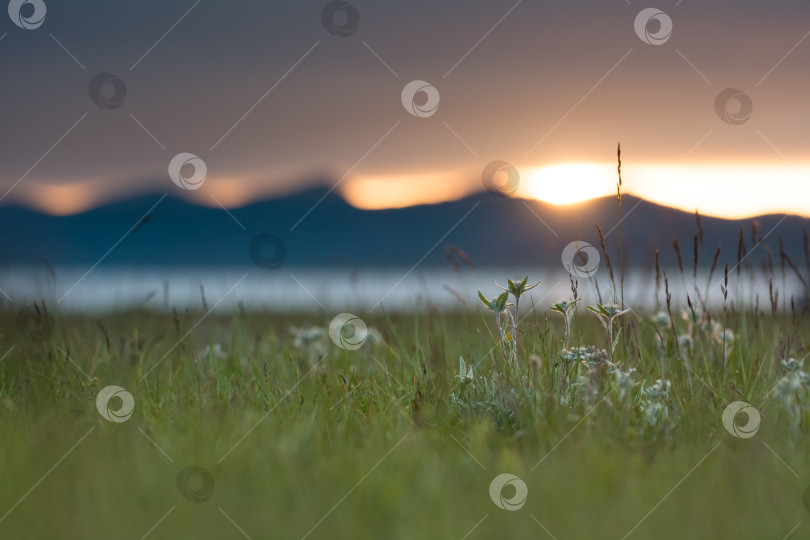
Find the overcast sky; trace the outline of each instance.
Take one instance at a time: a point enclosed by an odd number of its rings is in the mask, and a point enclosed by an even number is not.
[[[810,215],[809,142],[810,3],[798,0],[692,0],[645,2],[622,0],[477,0],[351,0],[349,5],[317,1],[181,0],[143,1],[30,1],[0,18],[0,119],[0,204],[21,203],[56,212],[76,211],[104,200],[155,191],[190,195],[202,200],[214,194],[228,205],[307,187],[316,178],[338,186],[338,192],[373,191],[393,178],[414,177],[413,190],[441,199],[481,188],[481,171],[491,160],[505,160],[522,171],[569,162],[615,165],[615,146],[621,140],[628,174],[644,165],[673,171],[666,183],[683,181],[682,197],[693,187],[677,167],[747,168],[775,173],[757,183],[722,176],[712,189],[755,201],[768,195],[789,210]],[[169,162],[179,153],[192,153],[207,165],[203,187],[186,193],[170,179]],[[662,200],[668,192],[642,184],[642,169],[626,178],[628,191]],[[428,90],[403,103],[402,92],[411,81],[425,81]],[[695,187],[695,204],[710,196]]]

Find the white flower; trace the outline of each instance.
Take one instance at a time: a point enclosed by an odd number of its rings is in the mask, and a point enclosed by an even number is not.
[[[607,351],[603,349],[599,349],[593,346],[584,346],[571,349],[565,349],[561,351],[560,355],[563,360],[569,363],[573,363],[579,361],[587,365],[599,365],[603,363],[607,363]]]
[[[728,329],[723,330],[722,328],[719,328],[714,331],[713,337],[716,342],[722,344],[724,343],[728,345],[732,344],[735,340],[735,336],[732,330]]]
[[[659,329],[663,329],[669,327],[669,317],[667,313],[663,311],[658,311],[655,315],[651,317]]]
[[[203,357],[211,359],[218,359],[225,358],[227,355],[223,350],[219,343],[216,343],[212,346],[207,344],[203,352]]]
[[[326,329],[319,327],[313,327],[301,328],[291,327],[289,330],[294,337],[293,342],[293,346],[297,348],[305,348],[310,345],[318,342],[322,340],[326,334]]]
[[[782,366],[788,370],[794,372],[803,365],[803,361],[798,361],[793,358],[788,358],[781,361]]]

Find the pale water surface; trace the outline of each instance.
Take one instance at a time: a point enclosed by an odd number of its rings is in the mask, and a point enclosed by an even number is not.
[[[572,296],[569,276],[560,268],[480,268],[457,271],[447,268],[343,268],[323,269],[283,267],[274,271],[259,268],[93,269],[63,268],[54,271],[41,267],[32,269],[10,269],[0,272],[0,302],[18,307],[36,300],[44,300],[50,310],[70,312],[106,312],[140,307],[148,309],[203,309],[203,291],[207,308],[224,313],[240,308],[276,312],[340,311],[375,312],[383,309],[390,312],[433,307],[444,310],[478,306],[477,291],[493,296],[499,292],[492,279],[505,285],[506,277],[529,275],[531,280],[543,280],[520,305],[528,308],[533,304],[545,307],[561,298]],[[690,272],[682,278],[677,269],[669,269],[668,273],[673,304],[686,305],[686,290],[696,305],[698,296],[709,299],[711,306],[722,306],[722,269],[715,272],[711,285],[707,287],[707,272],[699,273],[695,282]],[[631,308],[652,309],[656,307],[655,278],[652,269],[628,270],[625,277],[624,300]],[[769,280],[765,277],[753,278],[744,274],[738,283],[736,272],[730,272],[729,300],[752,306],[758,294],[761,310],[770,311]],[[605,302],[611,299],[610,281],[606,269],[600,268],[591,278],[579,277],[578,293],[588,305],[598,301],[597,285]],[[790,297],[804,298],[803,286],[794,275],[777,275],[774,285],[779,292],[780,309],[789,309]],[[664,300],[663,279],[658,302]]]

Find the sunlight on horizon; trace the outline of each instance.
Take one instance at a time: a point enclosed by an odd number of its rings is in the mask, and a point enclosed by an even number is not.
[[[440,203],[459,199],[477,192],[477,186],[471,183],[463,176],[453,173],[439,173],[390,176],[359,176],[347,179],[340,189],[341,196],[354,207],[366,210],[373,210],[389,208],[401,208],[410,206]]]
[[[622,170],[623,184],[621,193],[638,197],[659,205],[670,207],[692,213],[697,208],[702,215],[731,219],[754,217],[760,215],[784,213],[810,217],[810,166],[737,165],[733,166],[707,165],[673,166],[648,164],[632,165],[624,164]],[[561,206],[571,206],[594,199],[616,195],[617,172],[615,163],[561,163],[547,166],[521,169],[521,180],[514,196]],[[348,180],[341,193],[351,205],[363,209],[397,208],[419,204],[432,204],[454,200],[482,191],[482,185],[460,180],[460,176],[410,175],[389,182],[384,177],[366,177]]]
[[[80,213],[105,203],[103,195],[93,188],[90,182],[82,182],[65,185],[41,184],[30,184],[27,188],[27,195],[22,201],[24,205],[46,214],[57,216],[66,216]]]
[[[796,165],[777,167],[756,165],[727,167],[718,165],[675,167],[644,165],[626,168],[625,184],[634,195],[664,205],[691,212],[697,208],[702,214],[731,219],[736,219],[768,214],[793,214],[810,218],[810,167]]]
[[[733,219],[784,213],[810,217],[810,166],[735,165],[727,166],[716,164],[673,166],[654,164],[624,164],[622,194],[635,196],[659,205],[721,218]],[[460,199],[483,191],[480,171],[430,173],[394,175],[357,175],[348,178],[334,190],[355,208],[373,210],[441,203]],[[520,181],[514,196],[543,202],[558,206],[573,206],[594,199],[616,195],[616,163],[583,163],[570,162],[538,167],[519,167]],[[61,216],[79,213],[116,199],[90,181],[66,185],[30,184],[17,202],[44,213]],[[284,196],[259,187],[262,183],[235,177],[208,178],[205,186],[198,191],[174,193],[195,203],[213,207],[237,208],[268,198]]]
[[[617,179],[615,166],[611,167],[599,164],[581,163],[563,163],[549,166],[530,169],[522,175],[520,186],[517,191],[516,195],[558,205],[568,205],[616,193],[616,183]]]

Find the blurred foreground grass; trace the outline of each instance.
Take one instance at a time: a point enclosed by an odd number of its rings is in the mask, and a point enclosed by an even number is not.
[[[202,319],[202,313],[168,315],[140,312],[92,318],[60,316],[43,336],[20,333],[17,313],[0,315],[0,418],[3,428],[0,445],[0,538],[384,538],[388,539],[581,538],[809,538],[810,517],[801,497],[810,481],[809,392],[801,364],[809,327],[803,318],[729,313],[727,323],[734,333],[725,358],[714,329],[695,320],[687,340],[647,315],[630,313],[615,356],[619,368],[566,365],[560,355],[564,330],[558,315],[538,310],[520,320],[517,372],[505,365],[490,321],[475,313],[424,313],[410,317],[362,316],[372,332],[363,347],[352,351],[335,346],[326,332],[331,314],[295,318],[239,313]],[[722,426],[722,411],[733,401],[751,402],[761,414],[761,427],[752,438],[735,438]],[[114,384],[133,394],[135,409],[128,421],[106,421],[95,407],[99,390]],[[515,474],[529,489],[524,507],[514,511],[500,509],[490,496],[490,482],[501,473]],[[572,328],[572,344],[607,346],[597,319],[580,307]],[[471,379],[459,370],[459,357],[473,367]],[[189,477],[177,476],[188,466],[200,467]],[[516,491],[507,485],[501,493],[508,501]]]

